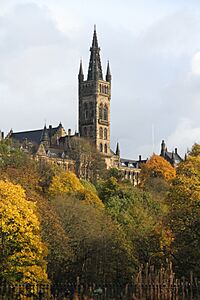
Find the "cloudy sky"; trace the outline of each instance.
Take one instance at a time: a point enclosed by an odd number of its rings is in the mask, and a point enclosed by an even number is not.
[[[102,65],[105,73],[106,63],[109,58],[112,72],[111,139],[113,149],[117,141],[120,141],[122,156],[130,158],[137,158],[140,153],[144,157],[151,155],[152,151],[159,152],[161,139],[166,139],[169,150],[177,146],[182,154],[195,142],[200,142],[200,0],[101,0],[0,0],[0,129],[8,133],[11,127],[15,131],[43,128],[45,122],[56,126],[61,120],[65,128],[77,129],[77,76],[80,58],[83,60],[85,75],[88,67],[89,54],[94,24],[97,25],[98,38],[101,49]]]

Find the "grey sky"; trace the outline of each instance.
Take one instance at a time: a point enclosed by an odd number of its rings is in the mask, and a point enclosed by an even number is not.
[[[77,76],[80,58],[83,59],[84,72],[87,73],[90,46],[93,32],[93,24],[97,25],[98,40],[101,47],[102,65],[105,73],[106,62],[109,58],[112,72],[111,139],[113,149],[117,141],[120,141],[122,155],[129,158],[136,158],[140,153],[145,157],[150,155],[152,151],[159,152],[160,139],[166,139],[169,149],[177,146],[182,153],[195,142],[200,142],[200,2],[193,0],[188,1],[180,0],[128,0],[124,1],[116,0],[104,0],[100,1],[90,0],[0,0],[0,128],[7,132],[11,127],[15,131],[42,128],[46,119],[47,124],[57,125],[61,120],[65,128],[77,129]],[[154,149],[152,139],[152,128],[154,128]]]

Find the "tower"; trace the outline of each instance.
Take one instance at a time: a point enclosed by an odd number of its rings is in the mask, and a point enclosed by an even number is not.
[[[79,82],[79,132],[81,137],[87,138],[91,140],[95,145],[98,150],[103,154],[108,155],[110,154],[110,110],[111,88],[111,75],[109,61],[107,65],[107,70],[105,80],[103,78],[103,74],[101,64],[100,53],[100,49],[98,45],[97,35],[95,27],[93,36],[92,45],[90,49],[90,58],[88,72],[87,76],[87,80],[84,80],[84,76],[82,64],[82,60],[80,63],[80,66],[78,78]]]

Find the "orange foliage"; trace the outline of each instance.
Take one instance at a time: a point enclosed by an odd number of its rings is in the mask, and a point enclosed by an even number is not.
[[[147,163],[143,165],[141,173],[141,185],[143,185],[147,179],[152,178],[162,178],[167,182],[171,181],[176,176],[176,172],[174,168],[172,167],[170,163],[160,156],[155,154],[153,154],[151,158],[147,162]]]

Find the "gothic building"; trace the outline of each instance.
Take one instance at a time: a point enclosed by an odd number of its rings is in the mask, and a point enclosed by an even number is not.
[[[93,141],[97,148],[102,154],[106,155],[110,155],[110,112],[111,90],[111,75],[110,71],[109,62],[108,62],[106,75],[104,80],[101,64],[100,53],[100,49],[98,45],[97,35],[95,28],[93,38],[92,45],[90,49],[90,59],[87,77],[85,81],[82,66],[82,61],[80,64],[80,69],[78,78],[79,80],[79,132],[81,137],[85,138],[89,138]]]
[[[167,160],[173,167],[177,167],[178,164],[184,160],[181,157],[178,153],[177,147],[176,149],[175,147],[174,151],[169,152],[166,146],[164,139],[161,144],[161,151],[160,156],[161,156]]]
[[[70,145],[76,138],[89,140],[103,156],[106,162],[107,168],[116,168],[121,171],[125,179],[129,180],[134,184],[138,183],[138,176],[142,165],[147,160],[142,160],[141,156],[136,160],[125,159],[120,157],[120,151],[118,142],[115,153],[110,149],[110,114],[111,92],[111,73],[108,61],[106,75],[103,77],[100,54],[100,50],[97,37],[96,28],[94,28],[92,43],[90,50],[90,57],[87,77],[85,78],[81,60],[79,69],[78,80],[79,104],[79,133],[72,134],[70,129],[66,132],[61,123],[56,127],[49,126],[47,129],[46,124],[43,129],[20,132],[15,132],[11,131],[8,135],[8,137],[18,141],[26,151],[35,148],[35,159],[47,160],[59,165],[65,169],[72,170],[76,162],[70,156]],[[173,158],[176,164],[180,158],[175,150],[175,154],[171,154],[167,151],[163,141],[161,155],[173,164]],[[1,133],[0,140],[2,135]]]

